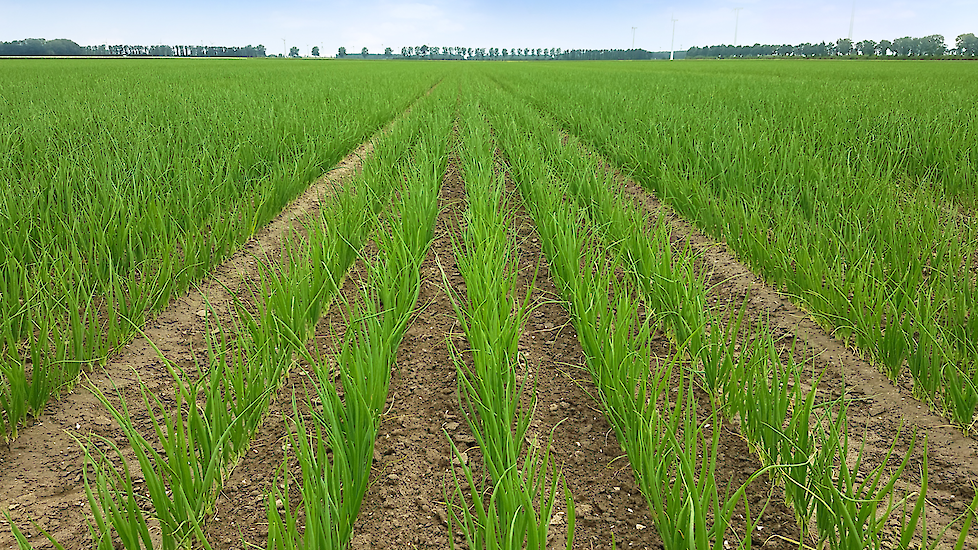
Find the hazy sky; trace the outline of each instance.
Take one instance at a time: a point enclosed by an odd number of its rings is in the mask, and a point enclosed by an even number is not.
[[[657,51],[670,49],[672,17],[676,17],[675,49],[734,42],[735,7],[741,7],[737,39],[738,44],[821,42],[847,37],[854,3],[844,0],[694,0],[684,3],[635,0],[582,1],[576,0],[525,2],[510,0],[365,0],[361,1],[287,0],[283,2],[174,0],[159,2],[91,0],[84,2],[61,0],[0,0],[0,42],[26,38],[69,38],[83,45],[108,44],[207,44],[236,46],[264,44],[270,54],[283,52],[283,46],[298,46],[305,56],[313,45],[320,45],[324,55],[334,55],[340,45],[352,53],[366,46],[372,52],[412,45],[520,48],[629,48],[632,44],[632,27],[636,27],[634,46]],[[969,32],[978,34],[978,0],[872,2],[856,0],[853,39],[891,39],[904,36],[944,35],[949,48],[957,35]]]

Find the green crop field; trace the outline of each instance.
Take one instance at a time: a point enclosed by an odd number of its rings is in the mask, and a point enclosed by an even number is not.
[[[978,403],[978,318],[975,314],[978,234],[974,224],[978,192],[978,117],[973,100],[975,65],[950,66],[929,64],[843,63],[700,63],[656,70],[556,65],[532,73],[503,67],[488,74],[505,90],[539,108],[564,131],[578,136],[711,236],[725,243],[770,283],[809,308],[837,337],[853,343],[897,381],[905,367],[911,372],[916,394],[962,427],[971,429]]]
[[[329,548],[472,548],[861,549],[974,547],[978,363],[978,63],[928,61],[436,62],[408,61],[107,59],[103,60],[3,60],[0,64],[0,422],[0,504],[11,527],[0,543],[23,548]],[[243,273],[237,287],[216,276],[220,270]],[[152,361],[126,350],[148,340]],[[613,504],[633,486],[636,500]]]
[[[0,425],[0,438],[14,439],[18,424],[28,415],[38,415],[51,394],[73,384],[82,365],[103,361],[141,325],[146,314],[164,307],[172,295],[183,293],[274,216],[313,179],[405,108],[433,84],[432,73],[393,66],[365,78],[354,66],[319,75],[302,67],[227,63],[211,66],[183,62],[152,64],[101,64],[96,61],[63,62],[7,61],[2,68],[2,189],[0,315],[2,319],[4,384],[0,393],[4,410]],[[383,84],[391,78],[400,82],[396,89]]]

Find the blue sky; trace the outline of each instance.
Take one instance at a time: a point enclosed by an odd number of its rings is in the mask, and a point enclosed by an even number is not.
[[[525,2],[510,0],[372,0],[358,1],[289,0],[285,2],[172,0],[168,2],[33,0],[0,0],[0,42],[25,38],[69,38],[81,44],[163,44],[265,45],[269,53],[282,53],[284,47],[298,46],[304,56],[317,44],[325,55],[333,55],[340,45],[355,53],[365,46],[372,52],[414,45],[518,48],[629,48],[635,26],[634,46],[651,50],[669,50],[672,30],[671,18],[676,17],[675,49],[734,42],[735,7],[742,8],[737,29],[738,44],[821,42],[848,36],[853,1],[696,0],[684,3],[631,0],[589,1],[576,0]],[[978,34],[978,0],[954,0],[945,2],[856,0],[853,39],[891,39],[904,36],[944,35],[949,48],[957,35],[968,32]]]

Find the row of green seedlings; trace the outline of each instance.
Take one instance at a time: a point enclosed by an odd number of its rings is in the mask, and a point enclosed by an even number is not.
[[[730,312],[726,326],[714,321],[698,356],[702,384],[724,415],[740,421],[741,431],[765,465],[776,466],[773,477],[784,489],[786,501],[793,507],[802,535],[799,546],[807,539],[811,546],[838,549],[878,548],[888,545],[900,548],[918,547],[932,549],[945,546],[949,529],[960,529],[954,548],[962,548],[969,533],[978,497],[957,519],[935,532],[928,529],[925,507],[928,487],[928,467],[926,439],[923,443],[919,472],[907,471],[919,439],[917,433],[912,434],[905,454],[895,451],[903,433],[902,427],[881,459],[865,455],[865,444],[853,440],[845,417],[849,403],[845,396],[826,402],[816,403],[818,377],[803,381],[804,366],[795,363],[789,354],[786,361],[762,322],[749,329],[750,335],[742,333],[744,318],[742,313]],[[897,484],[906,471],[909,478],[919,478],[919,491],[902,493]]]
[[[154,430],[146,435],[135,424],[138,416],[118,391],[114,397],[91,384],[91,389],[121,429],[139,466],[139,475],[131,471],[126,451],[109,438],[95,435],[79,442],[85,452],[84,484],[94,519],[88,526],[95,548],[108,550],[120,546],[127,549],[156,548],[171,550],[188,547],[194,539],[209,549],[202,527],[213,511],[213,505],[227,475],[238,458],[246,450],[253,433],[264,417],[269,400],[293,362],[292,350],[273,311],[257,298],[259,305],[255,314],[240,302],[235,303],[238,319],[231,330],[207,322],[207,359],[200,362],[192,373],[178,367],[157,350],[174,381],[173,404],[141,386],[142,399]],[[22,550],[32,547],[13,522],[10,527]],[[44,533],[57,548],[64,548],[60,543]],[[208,319],[216,318],[208,305]]]
[[[800,380],[802,368],[789,356],[784,364],[768,328],[761,323],[750,330],[754,337],[745,351],[737,352],[735,345],[748,339],[738,338],[744,313],[728,312],[729,323],[724,325],[717,314],[707,310],[705,281],[692,270],[695,258],[688,245],[674,257],[662,219],[654,220],[650,229],[639,209],[625,207],[627,199],[608,191],[617,187],[611,174],[592,158],[580,154],[576,147],[551,140],[544,149],[551,156],[556,176],[567,183],[567,192],[595,226],[603,244],[615,250],[635,284],[645,305],[655,313],[687,362],[700,373],[697,379],[718,402],[726,417],[741,421],[743,435],[753,444],[765,466],[778,468],[771,475],[784,485],[789,502],[795,507],[803,534],[808,527],[813,513],[823,518],[816,538],[835,548],[852,548],[860,533],[868,533],[870,520],[882,526],[889,517],[888,511],[878,518],[869,516],[875,506],[867,504],[855,510],[840,506],[839,510],[848,517],[832,517],[831,507],[815,510],[816,502],[844,503],[845,494],[833,494],[829,486],[818,488],[829,495],[817,502],[810,496],[816,491],[803,483],[815,480],[808,475],[809,459],[818,452],[819,461],[814,468],[830,473],[836,459],[849,456],[848,433],[842,408],[817,420],[828,429],[815,438],[808,432],[818,382],[813,380],[806,395]],[[876,484],[856,487],[857,502],[881,502],[888,497],[913,452],[913,442],[893,474],[881,485],[879,475],[888,469],[889,455],[870,473]],[[915,532],[915,517],[901,527],[901,538],[907,539]],[[859,455],[851,471],[858,472],[862,461]],[[535,135],[542,135],[543,127],[537,127]],[[927,491],[925,476],[921,496]],[[844,527],[834,530],[835,521]],[[845,406],[841,400],[834,405]]]
[[[259,289],[255,293],[256,313],[236,301],[237,321],[231,332],[219,326],[207,329],[208,359],[194,374],[180,370],[159,353],[174,378],[175,407],[168,406],[160,397],[143,388],[143,397],[155,431],[148,438],[136,426],[128,404],[119,396],[118,403],[93,385],[93,391],[123,431],[138,462],[145,487],[139,491],[124,452],[111,439],[95,436],[88,441],[79,441],[86,453],[85,486],[95,522],[89,526],[96,548],[113,549],[116,539],[125,549],[152,548],[174,549],[188,547],[194,540],[209,549],[203,530],[223,483],[263,419],[270,399],[294,361],[305,354],[304,343],[322,310],[336,293],[343,277],[392,192],[412,158],[411,147],[425,126],[414,124],[398,125],[381,139],[375,155],[365,161],[362,173],[350,184],[350,190],[334,195],[318,217],[307,222],[308,241],[292,236],[282,246],[287,268],[277,270],[263,262]],[[12,530],[22,548],[30,548],[20,530],[11,522]],[[152,535],[154,525],[159,525],[159,536]]]
[[[765,466],[781,465],[773,474],[785,487],[789,502],[794,505],[804,535],[813,515],[819,520],[812,538],[835,548],[854,548],[879,543],[881,527],[888,521],[893,504],[893,487],[913,453],[915,438],[904,456],[895,456],[892,446],[883,461],[869,473],[866,483],[853,484],[863,462],[860,450],[852,467],[836,465],[850,450],[843,400],[819,406],[818,424],[824,426],[816,441],[809,432],[817,381],[813,380],[806,396],[800,377],[801,368],[789,355],[787,364],[783,363],[768,329],[761,323],[750,332],[759,336],[750,342],[749,349],[737,354],[731,348],[738,339],[742,316],[723,327],[701,307],[705,302],[705,287],[692,273],[692,261],[670,262],[667,235],[660,233],[652,246],[640,244],[645,238],[640,215],[624,210],[604,183],[597,178],[582,178],[578,184],[570,183],[569,189],[601,229],[603,240],[623,253],[647,304],[664,313],[675,342],[688,343],[687,353],[699,366],[706,389],[721,399],[727,417],[740,419],[745,437],[754,444]],[[904,545],[914,536],[926,491],[926,472],[922,474],[922,488],[910,517],[901,520],[899,538]],[[811,458],[815,456],[814,470],[829,471],[837,466],[841,470],[835,485],[805,486]],[[570,173],[603,173],[601,167],[578,155],[579,163],[563,158],[558,170],[570,167]],[[886,499],[891,507],[878,516],[875,509]],[[688,271],[684,276],[670,271],[677,265]],[[657,256],[661,260],[652,274],[649,269]],[[922,540],[928,540],[926,524],[922,524]],[[894,469],[887,466],[893,457],[899,465]],[[963,541],[968,531],[965,527],[958,541]],[[843,506],[854,501],[861,506]],[[933,544],[943,539],[942,531]],[[709,325],[714,330],[702,330]]]
[[[683,370],[699,367],[696,379],[716,397],[720,384],[727,393],[721,405],[714,408],[708,423],[715,426],[717,410],[741,420],[745,437],[759,450],[765,469],[785,484],[789,503],[794,504],[803,533],[814,513],[818,517],[816,540],[833,548],[871,548],[886,536],[881,532],[895,507],[893,487],[911,457],[913,444],[894,472],[883,478],[893,451],[860,482],[861,453],[852,467],[845,463],[850,451],[843,401],[828,406],[816,426],[814,437],[809,431],[815,396],[815,382],[806,394],[799,378],[801,369],[790,360],[784,365],[768,329],[759,324],[750,350],[738,354],[735,347],[742,319],[731,312],[732,322],[724,326],[717,317],[704,310],[705,294],[702,280],[695,277],[688,249],[679,258],[671,258],[668,230],[661,218],[649,228],[642,215],[625,207],[626,202],[610,192],[612,182],[599,179],[606,172],[579,153],[560,152],[560,139],[536,146],[556,156],[550,177],[568,183],[562,190],[573,198],[604,244],[617,251],[610,265],[581,273],[577,261],[566,262],[567,273],[555,266],[556,279],[567,284],[575,320],[590,319],[578,328],[586,353],[597,365],[596,382],[621,439],[629,450],[635,472],[657,518],[670,517],[668,498],[663,500],[659,485],[641,482],[651,478],[640,472],[648,467],[662,468],[661,441],[631,438],[628,429],[663,420],[652,411],[680,358],[693,365]],[[649,375],[649,338],[655,328],[639,315],[639,301],[665,325],[678,347],[677,354],[664,370]],[[675,431],[682,424],[693,427],[695,405],[689,393],[685,405],[679,398],[663,433],[686,434],[688,430]],[[740,489],[721,507],[714,497],[714,525],[701,542],[720,540]],[[926,474],[911,516],[902,518],[899,539],[907,542],[914,535],[926,493]],[[569,255],[585,246],[588,238],[566,229],[569,223],[557,223],[553,235],[568,242],[562,249]],[[671,539],[675,524],[659,525],[668,547],[678,547],[694,533]],[[642,300],[613,275],[619,268],[628,272]],[[584,265],[602,265],[603,252],[586,251]],[[673,449],[696,449],[697,437],[691,437],[681,444],[675,440]],[[690,482],[695,476],[695,452],[682,476]],[[536,139],[547,135],[543,126],[530,129]],[[681,404],[686,408],[685,421],[675,416]],[[709,478],[711,471],[705,467],[697,479]],[[877,508],[885,500],[890,504],[881,515]],[[615,289],[613,302],[607,296],[608,287]],[[673,487],[674,504],[682,500]],[[703,517],[704,507],[690,517]],[[703,438],[701,450],[711,448]],[[541,176],[528,171],[528,179]],[[645,399],[630,399],[636,393]]]
[[[518,286],[519,265],[518,248],[510,224],[514,198],[507,193],[504,174],[494,169],[492,142],[487,125],[471,97],[463,109],[461,160],[468,200],[460,241],[453,242],[458,268],[466,283],[465,297],[447,288],[470,349],[462,351],[449,340],[451,354],[456,367],[460,407],[481,451],[485,472],[479,477],[453,441],[451,446],[468,490],[453,468],[453,486],[448,501],[450,547],[455,547],[454,529],[460,529],[468,548],[492,550],[547,549],[551,525],[563,484],[567,518],[567,549],[573,548],[574,518],[573,499],[550,455],[550,441],[530,440],[528,433],[537,400],[532,374],[520,360],[518,343],[530,309],[531,288],[523,289]]]
[[[696,422],[696,405],[686,378],[679,382],[682,389],[671,404],[667,402],[672,373],[680,354],[650,373],[653,320],[642,314],[638,298],[616,277],[624,264],[620,256],[609,259],[587,215],[574,204],[563,201],[567,188],[549,171],[539,153],[516,143],[529,137],[517,127],[508,128],[500,116],[494,123],[524,200],[534,220],[556,284],[567,304],[602,405],[629,459],[638,484],[653,513],[653,520],[667,548],[704,548],[707,541],[723,541],[730,518],[746,490],[746,484],[729,495],[720,495],[715,474],[719,430],[709,431]],[[708,422],[715,426],[715,413]]]
[[[753,444],[763,464],[779,467],[771,474],[785,488],[787,499],[797,512],[803,538],[816,517],[812,539],[833,548],[855,548],[875,545],[887,536],[880,533],[894,506],[894,486],[914,452],[915,436],[903,456],[894,455],[895,441],[880,464],[870,470],[866,483],[854,483],[863,462],[861,450],[850,454],[849,434],[845,420],[845,400],[815,405],[817,379],[810,381],[807,393],[800,377],[803,367],[795,364],[790,352],[784,362],[768,328],[761,322],[749,330],[754,337],[742,352],[730,347],[749,339],[740,335],[744,312],[727,312],[729,323],[724,326],[716,315],[703,309],[706,288],[692,272],[693,259],[687,246],[678,262],[671,261],[665,233],[654,234],[656,242],[643,246],[641,242],[650,237],[641,231],[643,221],[633,213],[622,210],[598,179],[585,179],[580,187],[569,185],[569,192],[580,199],[585,188],[585,204],[591,205],[590,217],[599,225],[604,242],[620,249],[646,304],[661,313],[674,341],[687,344],[688,358],[694,361],[705,389],[712,394],[726,417],[740,420],[742,433]],[[928,479],[924,470],[920,490],[911,516],[900,519],[899,540],[905,546],[913,538],[921,514]],[[835,485],[810,486],[809,468],[828,472],[837,467],[841,470]],[[852,467],[838,464],[841,457],[857,456]],[[808,431],[810,419],[822,428],[815,437]],[[890,508],[874,517],[875,509],[885,500]],[[918,536],[929,541],[925,522]],[[595,166],[577,166],[575,170],[600,170]],[[685,275],[672,272],[676,266],[689,271]],[[937,545],[944,537],[943,530],[932,542]],[[963,541],[969,526],[965,526],[958,541]],[[926,449],[922,468],[926,471]],[[860,506],[844,506],[851,501]]]
[[[332,362],[338,366],[338,382],[328,362],[303,349],[302,358],[312,366],[312,396],[300,404],[293,393],[292,418],[296,427],[288,442],[300,471],[295,477],[288,452],[267,497],[268,536],[267,548],[277,550],[337,550],[349,547],[355,522],[368,485],[376,439],[399,344],[407,328],[420,291],[420,268],[429,248],[438,211],[439,185],[446,166],[446,150],[450,118],[443,108],[434,113],[409,164],[404,165],[393,184],[400,197],[393,210],[387,212],[374,240],[380,252],[374,260],[364,258],[367,276],[359,290],[359,297],[346,304],[348,326]],[[299,503],[295,509],[289,503],[293,485],[298,485]]]
[[[258,185],[253,193],[227,193],[223,186],[242,177],[238,172],[252,172],[255,168],[228,166],[223,182],[207,196],[191,201],[192,189],[181,190],[195,209],[211,212],[199,220],[182,219],[191,212],[165,211],[166,203],[150,196],[144,201],[134,201],[121,196],[97,194],[98,206],[90,205],[91,216],[77,215],[72,223],[88,219],[99,231],[83,231],[75,227],[46,248],[37,245],[44,226],[61,222],[24,221],[15,232],[24,235],[4,237],[7,244],[0,256],[0,344],[0,441],[9,442],[16,438],[18,429],[29,417],[37,417],[51,398],[71,389],[86,365],[102,362],[134,335],[147,316],[164,308],[172,295],[182,294],[278,214],[282,207],[321,174],[321,158],[305,153],[290,161],[292,166],[275,168],[272,185]],[[77,194],[69,181],[57,181],[50,193],[65,200]],[[332,160],[349,141],[348,136],[338,136],[325,155]],[[412,122],[399,121],[404,133],[416,132]],[[74,241],[78,234],[91,234],[89,241]],[[248,162],[235,153],[234,161]]]
[[[862,450],[850,446],[844,399],[816,404],[817,377],[803,384],[801,376],[805,366],[795,363],[793,354],[779,350],[768,327],[760,322],[741,335],[744,311],[712,312],[706,309],[706,283],[692,270],[695,259],[688,245],[674,258],[668,232],[655,228],[643,231],[647,224],[641,211],[626,207],[624,198],[608,191],[617,187],[612,175],[593,158],[575,152],[577,146],[544,150],[558,161],[553,163],[557,177],[567,181],[567,192],[597,227],[603,242],[620,254],[646,305],[658,314],[674,342],[684,347],[701,383],[727,418],[740,420],[743,435],[752,443],[764,466],[778,466],[771,474],[785,489],[787,499],[794,509],[803,535],[832,548],[859,548],[875,545],[885,538],[899,539],[905,546],[915,535],[929,542],[925,516],[921,516],[927,486],[926,447],[922,454],[921,488],[910,514],[901,518],[898,538],[881,531],[897,506],[908,500],[896,500],[894,488],[914,452],[917,441],[914,434],[904,455],[895,454],[896,438],[883,459],[856,483],[864,462]],[[961,516],[960,544],[968,534],[972,514],[970,510]],[[829,472],[840,470],[834,484],[810,474],[809,470]],[[951,525],[946,525],[931,542],[939,545]],[[843,458],[854,456],[853,465],[843,465]],[[880,514],[876,509],[885,501],[888,507]],[[818,428],[810,434],[812,419]],[[738,342],[746,348],[737,351]]]
[[[540,85],[560,86],[535,77],[532,86],[517,91],[554,116],[567,131],[577,134],[628,171],[710,235],[725,241],[771,282],[806,305],[840,337],[857,345],[894,382],[906,368],[913,378],[915,393],[965,430],[973,430],[978,403],[978,291],[973,276],[976,240],[965,218],[948,213],[947,198],[924,185],[914,187],[902,182],[898,167],[881,168],[869,162],[856,171],[833,175],[831,170],[849,170],[852,143],[846,141],[845,158],[825,170],[810,156],[813,148],[800,147],[789,123],[769,127],[755,118],[745,122],[733,117],[718,125],[714,115],[728,109],[712,108],[711,113],[678,111],[667,101],[650,106],[640,102],[606,102],[615,89],[588,95],[574,94],[571,87],[541,93]],[[648,125],[633,125],[632,120],[654,120]],[[735,137],[709,140],[718,132]],[[583,109],[589,117],[576,116]]]

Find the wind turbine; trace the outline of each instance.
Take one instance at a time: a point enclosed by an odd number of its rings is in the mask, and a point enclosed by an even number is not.
[[[672,37],[670,55],[670,60],[674,60],[674,45],[675,31],[676,23],[678,20],[674,18],[674,14],[671,20],[673,24]]]
[[[852,42],[853,34],[854,19],[855,11],[855,6],[856,2],[854,0],[852,6],[851,16],[848,37],[850,43]]]
[[[733,45],[735,46],[737,45],[737,41],[739,22],[739,14],[743,7],[732,8],[734,9],[736,15],[735,18],[735,27],[734,40]]]
[[[282,38],[283,44],[283,57],[287,57],[286,40],[285,38]]]
[[[633,26],[632,28],[631,26],[632,34],[632,48],[634,51],[635,45],[635,33],[637,29],[637,27]]]

